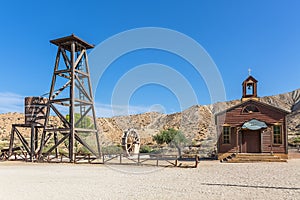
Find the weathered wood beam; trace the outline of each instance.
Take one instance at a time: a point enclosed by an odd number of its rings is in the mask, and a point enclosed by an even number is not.
[[[69,112],[70,122],[70,127],[69,146],[69,156],[70,162],[74,162],[75,160],[74,148],[75,140],[75,115],[74,111],[75,107],[75,100],[74,102],[75,96],[75,73],[74,71],[76,67],[75,64],[75,53],[76,49],[74,40],[71,44],[71,53],[70,51],[71,57],[71,65],[72,69],[70,74],[71,74],[70,96],[70,108]]]
[[[94,100],[92,88],[90,77],[89,75],[88,80],[88,84],[90,97],[92,104],[92,111],[94,124],[94,128],[97,130],[97,126],[96,119],[96,115],[94,103]],[[88,74],[90,74],[89,67],[89,65],[87,53],[86,51],[84,54],[86,70],[87,75]],[[96,132],[96,139],[98,151],[98,152],[100,156],[101,151],[99,137],[98,131],[97,131]]]
[[[58,92],[57,90],[51,97],[51,101],[52,100],[60,94],[63,90],[69,86],[71,81],[70,80],[59,89],[58,88]]]
[[[65,64],[68,69],[69,69],[71,64],[69,63],[71,63],[66,53],[65,49],[64,49],[61,47],[58,48],[61,49],[61,53],[62,53]]]
[[[15,131],[17,135],[21,142],[28,154],[30,154],[30,148],[28,146],[28,142],[26,140],[18,130],[16,127]]]
[[[71,73],[71,69],[65,69],[63,70],[58,70],[53,73],[56,75],[66,73]]]
[[[76,133],[75,136],[76,140],[89,150],[89,151],[97,157],[100,157],[100,153],[98,156],[97,153],[91,148],[90,147],[85,141],[83,141]]]
[[[91,108],[90,106],[85,112],[76,123],[75,126],[76,128],[80,122],[85,118],[83,117],[87,117],[85,116],[90,112]]]
[[[46,152],[43,154],[47,155],[51,152],[56,148],[70,136],[70,133],[66,135],[57,142],[58,143],[53,146]]]
[[[80,54],[77,58],[74,65],[75,66],[74,69],[77,69],[78,67],[79,62],[81,61],[83,56],[85,52],[85,49],[83,49]]]
[[[75,102],[79,102],[83,104],[90,105],[92,105],[92,102],[79,99],[75,98],[75,100],[74,98]]]
[[[53,104],[50,105],[52,109],[62,121],[66,127],[70,127],[70,122],[68,122],[66,118],[57,110]]]

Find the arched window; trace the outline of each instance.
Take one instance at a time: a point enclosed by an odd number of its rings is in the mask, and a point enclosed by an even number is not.
[[[242,113],[248,113],[259,112],[258,108],[254,105],[247,105],[247,106],[243,108]]]

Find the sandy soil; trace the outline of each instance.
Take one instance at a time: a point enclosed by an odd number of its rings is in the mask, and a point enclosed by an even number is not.
[[[111,165],[55,164],[20,163],[18,162],[0,162],[0,199],[12,199],[16,200],[39,199],[45,200],[50,199],[126,199],[234,199],[300,199],[300,159],[295,159],[285,163],[264,163],[238,164],[220,163],[217,161],[204,161],[200,163],[198,168],[169,168],[142,166]]]

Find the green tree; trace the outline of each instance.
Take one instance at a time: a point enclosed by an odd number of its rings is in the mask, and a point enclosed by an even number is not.
[[[77,128],[89,128],[93,127],[93,125],[92,120],[88,117],[86,116],[82,118],[82,120],[81,118],[81,115],[79,113],[75,113],[75,122],[76,124],[78,120],[79,122],[80,118],[81,120],[81,121],[77,126]],[[68,113],[66,116],[66,120],[69,121],[70,121],[70,117]]]
[[[182,144],[186,144],[187,142],[187,140],[183,133],[181,131],[171,128],[171,129],[160,131],[160,133],[156,135],[153,136],[153,140],[158,144],[160,145],[165,143],[168,144],[173,145],[177,148],[179,156],[181,157],[182,156],[181,147]]]

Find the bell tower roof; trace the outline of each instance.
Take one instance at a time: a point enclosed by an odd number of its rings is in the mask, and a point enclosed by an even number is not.
[[[258,81],[251,75],[250,74],[247,78],[247,79],[244,80],[243,83],[246,82],[251,81],[257,83]]]

